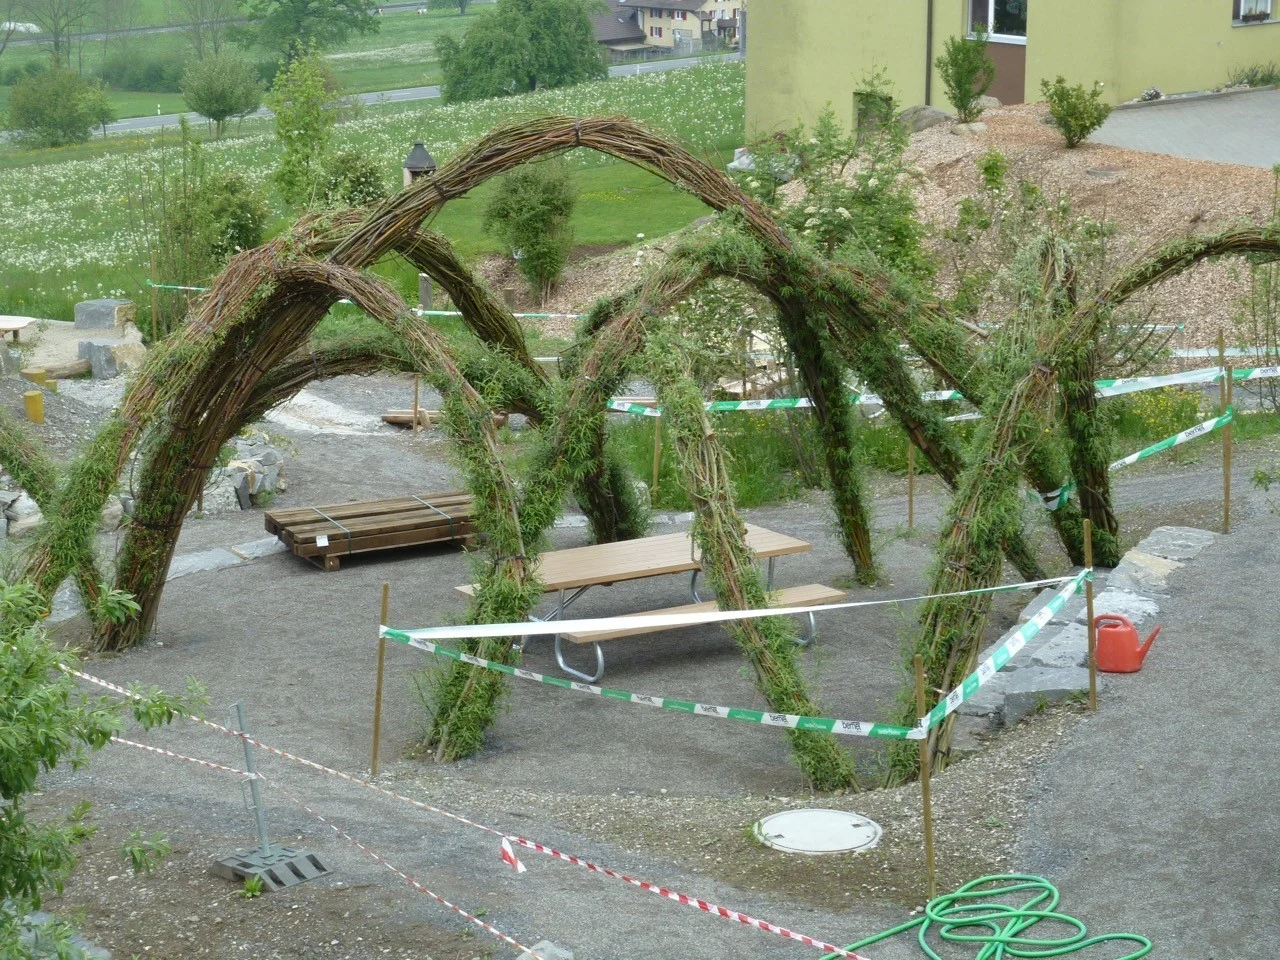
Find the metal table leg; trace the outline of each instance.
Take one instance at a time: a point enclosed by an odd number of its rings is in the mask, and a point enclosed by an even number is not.
[[[796,645],[803,647],[807,647],[811,645],[816,637],[816,617],[814,612],[807,613],[808,629],[796,639]]]
[[[700,569],[695,569],[692,573],[690,584],[690,589],[692,597],[695,603],[703,603],[704,601],[697,589],[697,581],[700,573]]]
[[[556,607],[545,617],[539,617],[535,615],[530,615],[529,620],[533,622],[547,622],[563,618],[566,610],[580,597],[591,588],[591,584],[578,588],[566,598],[564,589],[558,590],[558,599]],[[522,636],[518,648],[522,653],[526,647],[530,636]]]
[[[595,650],[596,658],[596,671],[594,675],[588,675],[569,666],[565,661],[563,653],[563,636],[558,634],[555,638],[555,655],[557,663],[564,672],[588,683],[595,683],[602,678],[605,667],[603,651],[599,643],[592,644]]]
[[[767,565],[767,576],[766,589],[771,592],[773,588],[776,558],[774,557],[769,557]]]

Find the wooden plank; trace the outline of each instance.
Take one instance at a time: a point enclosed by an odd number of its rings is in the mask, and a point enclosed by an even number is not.
[[[772,606],[781,607],[814,606],[843,601],[847,596],[846,592],[820,584],[811,584],[779,590],[771,596]],[[576,644],[592,643],[678,629],[683,627],[649,627],[632,629],[624,628],[612,631],[588,633],[569,633],[562,635]],[[631,614],[620,618],[625,619],[654,615],[678,615],[716,611],[718,607],[715,601]]]
[[[700,569],[700,562],[692,556],[691,542],[688,534],[679,533],[555,551],[542,554],[537,572],[546,592],[595,585],[603,585]],[[809,543],[753,525],[747,524],[747,544],[760,559],[802,553],[812,549]],[[459,587],[457,591],[469,596],[475,591]]]
[[[446,527],[443,531],[412,530],[396,533],[355,538],[349,544],[345,537],[332,538],[324,548],[313,544],[295,544],[291,549],[294,555],[302,557],[357,554],[397,547],[404,547],[423,544],[465,540],[477,533],[475,527],[469,524],[459,526],[452,536]]]
[[[298,541],[312,541],[319,535],[358,536],[376,533],[387,533],[416,528],[456,525],[472,521],[474,515],[470,509],[446,508],[443,516],[423,506],[416,510],[384,515],[368,519],[352,518],[334,523],[322,518],[303,524],[292,524],[287,528],[291,537]]]
[[[339,520],[358,517],[367,517],[425,507],[411,496],[371,501],[354,501],[342,504],[324,505],[314,508],[296,508],[268,511],[265,517],[278,526],[290,526],[297,522],[305,522],[321,519],[315,511],[318,510],[329,516]],[[453,491],[445,493],[427,493],[419,495],[421,499],[441,507],[473,502],[473,496],[463,491]]]

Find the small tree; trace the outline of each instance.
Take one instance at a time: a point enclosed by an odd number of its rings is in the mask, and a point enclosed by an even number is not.
[[[282,156],[272,176],[287,202],[296,206],[311,202],[316,195],[322,160],[326,153],[336,119],[336,111],[322,59],[313,47],[309,52],[282,66],[267,98],[267,104],[275,114],[276,136],[283,148]]]
[[[561,277],[573,245],[573,233],[570,220],[576,201],[576,192],[567,166],[562,160],[526,165],[502,177],[484,212],[484,229],[498,237],[509,248],[534,293],[544,300]]]
[[[341,45],[353,34],[367,35],[378,32],[381,25],[376,14],[378,0],[248,0],[247,9],[250,25],[236,28],[232,38],[245,45],[256,45],[275,52],[288,61],[315,49],[326,49]]]
[[[388,196],[386,181],[378,163],[367,154],[354,150],[339,152],[325,162],[322,177],[322,194],[327,206],[361,206],[383,200]]]
[[[100,127],[104,140],[107,138],[107,126],[117,120],[117,114],[107,95],[107,87],[99,82],[94,82],[86,86],[84,98],[84,108],[94,124]]]
[[[1052,125],[1064,136],[1067,148],[1072,149],[1085,140],[1103,124],[1112,111],[1112,107],[1102,101],[1103,83],[1095,82],[1090,90],[1081,85],[1069,86],[1061,75],[1052,82],[1042,81],[1041,90],[1048,103]]]
[[[215,138],[220,140],[225,121],[230,118],[247,116],[262,104],[263,92],[256,67],[238,58],[226,54],[208,57],[191,65],[183,74],[181,86],[184,99],[189,109],[215,123]]]
[[[943,54],[936,59],[935,64],[940,73],[948,97],[956,110],[959,121],[963,123],[973,123],[980,117],[984,109],[979,101],[985,96],[995,78],[995,65],[987,51],[987,34],[980,30],[972,38],[952,37],[946,41]]]
[[[58,147],[88,141],[95,119],[90,109],[93,105],[90,87],[70,70],[54,68],[22,80],[12,88],[9,104],[9,127],[18,132],[18,139],[28,146]]]
[[[428,5],[430,9],[444,9],[457,8],[459,15],[465,16],[472,0],[429,0]]]

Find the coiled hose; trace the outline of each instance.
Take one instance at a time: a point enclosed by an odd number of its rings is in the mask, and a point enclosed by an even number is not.
[[[1098,944],[1114,941],[1132,943],[1137,949],[1115,960],[1138,960],[1151,952],[1153,945],[1146,937],[1130,933],[1117,933],[1089,936],[1084,923],[1077,918],[1055,911],[1061,899],[1058,889],[1044,878],[1030,875],[1002,874],[979,878],[929,902],[920,918],[848,945],[845,949],[852,952],[914,930],[921,949],[930,960],[943,960],[927,941],[931,932],[944,942],[980,946],[974,960],[1000,960],[1004,958],[1051,958],[1077,953]],[[1031,937],[1032,928],[1041,923],[1063,925],[1075,931],[1061,936]],[[1018,896],[1031,897],[1020,907],[998,902],[996,898]],[[841,960],[837,954],[829,954],[821,960]]]

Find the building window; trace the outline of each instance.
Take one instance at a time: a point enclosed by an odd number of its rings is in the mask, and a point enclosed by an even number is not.
[[[1028,0],[970,0],[970,27],[975,31],[979,28],[986,30],[994,40],[1011,40],[1015,42],[1025,42],[1027,34],[1027,10]]]
[[[1235,22],[1249,23],[1254,22],[1263,22],[1271,19],[1273,12],[1273,0],[1234,0],[1233,18]]]
[[[650,37],[660,39],[663,37],[663,28],[650,26]]]
[[[686,20],[687,15],[686,11],[680,10],[672,11],[672,15],[673,19],[682,21]]]

